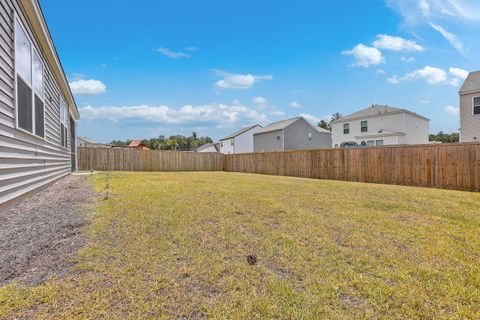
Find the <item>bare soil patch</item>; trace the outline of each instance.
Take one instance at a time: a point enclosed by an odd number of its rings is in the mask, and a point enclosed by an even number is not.
[[[68,260],[83,245],[86,239],[80,233],[86,222],[86,214],[81,210],[90,204],[96,195],[89,179],[84,176],[76,176],[72,175],[58,181],[52,185],[13,207],[0,213],[0,286],[15,281],[28,285],[34,285],[44,280],[53,273],[61,274],[67,271],[73,262]]]

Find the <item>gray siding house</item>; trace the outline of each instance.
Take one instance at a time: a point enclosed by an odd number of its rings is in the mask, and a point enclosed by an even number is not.
[[[302,117],[298,117],[294,118],[275,122],[254,133],[254,152],[261,152],[276,151],[299,150],[316,149],[325,148],[331,148],[332,144],[331,135],[330,131],[317,127],[312,126],[309,122]]]
[[[459,92],[460,98],[460,142],[469,142],[480,141],[480,70],[469,74],[462,87]]]
[[[40,7],[37,0],[0,0],[0,207],[4,206],[24,195],[48,184],[69,174],[76,166],[75,122],[80,118],[76,105]]]

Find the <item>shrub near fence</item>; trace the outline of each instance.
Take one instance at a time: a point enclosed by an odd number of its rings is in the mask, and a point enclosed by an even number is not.
[[[78,170],[122,171],[223,171],[223,155],[216,153],[201,153],[152,150],[148,151],[131,149],[89,148],[78,148]]]
[[[427,145],[395,146],[349,149],[326,149],[225,155],[213,153],[203,153],[156,151],[143,151],[127,149],[113,149],[79,148],[78,155],[79,170],[134,171],[220,171],[252,173],[350,181],[417,186],[474,191],[480,191],[480,143],[464,143],[460,144],[435,144]]]

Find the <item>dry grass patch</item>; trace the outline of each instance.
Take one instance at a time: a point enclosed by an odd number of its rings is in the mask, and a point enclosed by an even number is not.
[[[252,319],[259,318],[298,319],[403,319],[480,318],[480,195],[472,193],[404,187],[227,173],[115,173],[108,176],[109,196],[98,203],[98,209],[87,232],[88,244],[77,256],[78,262],[71,274],[31,287],[11,286],[0,288],[0,318],[31,317],[38,319],[89,318],[121,318]],[[98,192],[105,188],[107,175],[93,176]]]

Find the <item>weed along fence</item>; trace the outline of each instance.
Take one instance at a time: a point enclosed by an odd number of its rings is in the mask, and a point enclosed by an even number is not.
[[[78,148],[78,170],[120,171],[223,171],[223,155],[215,153],[202,153],[186,152],[164,151],[154,150],[146,151],[142,150],[126,149],[92,148]]]
[[[378,183],[440,188],[473,191],[480,191],[480,143],[466,143],[464,144],[441,144],[406,146],[390,146],[370,148],[342,149],[325,149],[319,150],[258,153],[225,156],[225,171],[302,177],[337,180]]]
[[[350,149],[328,149],[225,155],[213,153],[176,152],[164,151],[146,151],[123,149],[79,148],[78,153],[79,170],[126,171],[217,171],[238,172],[350,181],[379,183],[474,191],[480,191],[480,143],[464,143],[462,144],[440,144],[405,146],[391,146]]]

